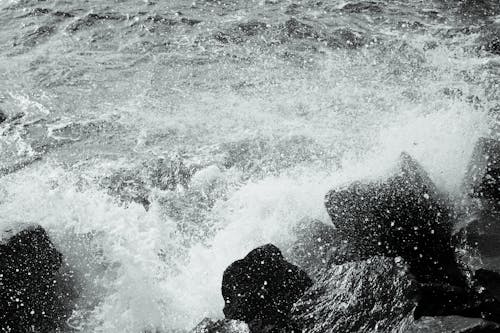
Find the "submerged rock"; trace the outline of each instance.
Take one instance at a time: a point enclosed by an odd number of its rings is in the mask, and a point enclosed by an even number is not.
[[[196,326],[190,333],[250,333],[248,325],[243,322],[235,320],[215,320],[206,318]]]
[[[294,265],[289,263],[284,259],[280,250],[272,244],[267,244],[251,251],[246,257],[231,264],[224,272],[222,284],[222,294],[225,302],[224,313],[227,319],[240,320],[249,324],[251,332],[261,332],[268,329],[278,330],[283,329],[291,331],[293,327],[289,316],[293,305],[313,283],[307,274]]]
[[[0,244],[0,283],[1,287],[0,298],[0,331],[5,332],[48,332],[62,326],[69,313],[65,303],[68,295],[63,286],[64,282],[58,273],[62,263],[62,255],[54,246],[43,228],[37,226],[25,229],[12,236],[4,243]]]
[[[388,332],[399,326],[401,322],[411,314],[416,305],[414,299],[416,287],[415,282],[410,276],[403,261],[396,260],[392,258],[374,257],[364,261],[354,262],[327,268],[323,271],[322,278],[318,279],[315,283],[295,305],[292,314],[294,321],[301,324],[303,332],[316,333],[339,332]]]
[[[355,183],[344,189],[330,191],[326,197],[326,207],[331,218],[339,233],[345,240],[349,247],[361,257],[380,255],[392,257],[401,256],[410,266],[411,273],[415,275],[419,282],[438,283],[447,283],[465,287],[465,280],[455,260],[454,250],[451,245],[451,212],[446,198],[439,193],[427,174],[417,162],[404,152],[400,159],[397,172],[386,180],[367,183]]]

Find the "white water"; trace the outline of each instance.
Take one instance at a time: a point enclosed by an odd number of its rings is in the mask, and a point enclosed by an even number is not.
[[[260,54],[261,48],[227,45],[224,50],[210,44],[158,54],[117,72],[113,69],[133,56],[115,51],[95,51],[93,59],[78,53],[76,38],[63,31],[60,38],[69,44],[68,51],[57,38],[31,51],[28,56],[1,56],[7,82],[16,82],[18,86],[2,85],[3,106],[9,114],[26,113],[21,124],[11,123],[1,125],[1,165],[8,166],[39,155],[43,160],[0,178],[0,229],[5,230],[24,222],[43,225],[74,272],[80,297],[68,325],[81,332],[126,332],[188,330],[205,317],[222,317],[223,302],[219,291],[224,268],[257,246],[271,242],[286,250],[294,238],[294,226],[315,219],[330,223],[322,202],[327,190],[356,180],[384,176],[404,150],[419,161],[441,189],[456,197],[474,144],[480,136],[491,136],[495,116],[489,111],[497,102],[485,97],[489,82],[480,83],[492,59],[468,51],[467,46],[473,44],[474,36],[459,36],[447,42],[430,33],[409,34],[383,27],[379,30],[396,39],[371,49],[309,51],[303,41],[294,41],[290,52],[311,58],[310,68],[283,61],[281,52]],[[153,157],[180,155],[203,168],[190,180],[190,188],[152,189],[149,210],[134,202],[122,203],[99,184],[103,176],[114,171],[120,174]],[[19,79],[14,68],[44,57],[53,76],[43,77],[44,64],[33,76],[42,75],[39,83],[62,79],[63,86],[39,88]],[[241,158],[233,167],[225,168],[221,161],[229,150],[223,145],[244,140],[269,144]],[[75,61],[85,70],[81,81],[67,73],[60,62]],[[289,149],[296,146],[314,154],[314,159],[295,161]],[[452,98],[442,93],[443,88],[461,89],[463,97]],[[244,60],[216,62],[225,51]],[[187,214],[183,221],[168,208],[177,205]],[[480,108],[466,100],[468,94],[480,98]],[[213,206],[198,208],[197,200],[215,201]],[[215,18],[209,24],[225,26],[226,20]],[[69,52],[59,58],[50,46]],[[426,42],[438,42],[436,49],[424,49]],[[88,124],[112,124],[97,131]],[[176,32],[177,36],[197,37],[193,32]],[[236,84],[247,84],[252,88],[232,89]],[[135,38],[124,36],[116,40],[132,42]],[[38,143],[46,143],[46,150],[36,148]],[[272,17],[274,10],[260,9]],[[187,219],[187,230],[178,228]],[[189,233],[206,235],[202,240]]]

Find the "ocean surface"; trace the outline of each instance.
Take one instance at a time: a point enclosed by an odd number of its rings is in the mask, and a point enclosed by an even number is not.
[[[222,318],[223,300],[220,291],[223,270],[255,247],[272,241],[287,254],[298,229],[317,219],[330,224],[323,202],[327,190],[358,180],[384,177],[403,150],[413,155],[425,168],[438,186],[453,198],[460,198],[460,185],[476,139],[482,136],[500,138],[500,2],[496,0],[386,0],[382,1],[294,0],[142,0],[0,0],[0,111],[7,119],[0,124],[0,229],[5,233],[30,223],[43,225],[65,258],[65,268],[73,278],[78,295],[71,317],[67,321],[67,332],[185,332],[205,317]]]

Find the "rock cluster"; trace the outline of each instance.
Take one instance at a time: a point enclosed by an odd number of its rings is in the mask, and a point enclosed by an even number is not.
[[[464,199],[453,206],[448,198],[438,190],[422,167],[408,154],[403,153],[392,175],[384,180],[354,183],[326,194],[325,205],[334,225],[313,221],[297,231],[297,240],[286,255],[303,268],[288,262],[276,246],[267,244],[250,251],[243,259],[235,261],[224,271],[221,290],[224,301],[224,320],[205,319],[194,329],[193,333],[369,332],[500,332],[500,159],[500,142],[482,138],[477,144],[463,185]],[[0,332],[49,332],[63,328],[71,310],[68,283],[61,274],[63,259],[42,227],[30,226],[9,237],[1,237],[0,251]]]
[[[306,271],[284,260],[279,249],[269,244],[254,250],[228,267],[224,274],[222,292],[225,302],[224,314],[228,320],[238,320],[247,323],[250,332],[494,332],[500,329],[500,251],[499,203],[500,197],[500,141],[480,139],[464,182],[465,196],[458,209],[438,190],[422,167],[408,154],[403,153],[393,174],[385,180],[353,183],[345,188],[331,190],[326,196],[325,204],[334,226],[317,221],[298,231],[297,241],[286,254]],[[219,332],[235,332],[228,328]],[[314,278],[314,284],[307,274]]]

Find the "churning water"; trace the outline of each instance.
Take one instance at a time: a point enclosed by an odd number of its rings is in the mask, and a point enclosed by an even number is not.
[[[475,142],[479,136],[498,137],[500,101],[500,62],[498,40],[500,13],[498,1],[419,1],[205,0],[194,1],[0,0],[0,110],[8,119],[0,124],[0,228],[4,231],[26,223],[38,223],[46,229],[66,260],[66,268],[73,276],[78,294],[68,330],[88,332],[188,331],[205,316],[221,317],[223,304],[220,289],[223,269],[253,248],[272,241],[286,253],[295,236],[296,227],[317,219],[329,223],[322,199],[329,189],[360,179],[380,177],[393,166],[401,151],[406,151],[422,163],[438,186],[454,197],[459,196],[460,182]]]

